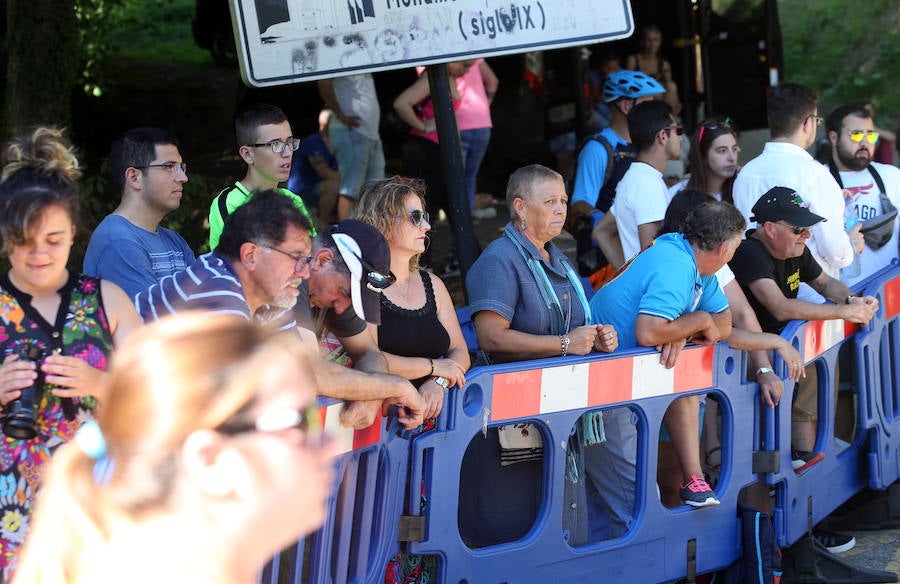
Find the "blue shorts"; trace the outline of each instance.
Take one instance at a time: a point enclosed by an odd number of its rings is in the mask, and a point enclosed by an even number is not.
[[[355,200],[364,182],[369,180],[383,178],[385,170],[385,160],[381,139],[370,139],[357,131],[344,127],[330,125],[329,130],[330,147],[338,162],[341,178],[339,194]]]

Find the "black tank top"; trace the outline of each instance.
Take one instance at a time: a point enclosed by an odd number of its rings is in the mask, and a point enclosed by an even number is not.
[[[424,306],[417,309],[406,309],[395,305],[382,293],[381,298],[381,324],[378,328],[378,344],[380,350],[400,356],[409,357],[421,357],[434,359],[445,357],[449,351],[450,341],[449,335],[438,319],[434,292],[429,274],[420,270],[419,273],[425,289],[426,299]],[[411,382],[417,387],[428,378],[424,377]]]

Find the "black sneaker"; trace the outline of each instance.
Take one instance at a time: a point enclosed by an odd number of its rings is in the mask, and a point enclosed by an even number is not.
[[[795,472],[799,473],[818,463],[825,458],[825,454],[821,452],[816,452],[792,450],[791,457],[792,455],[792,467]]]
[[[818,528],[813,528],[813,537],[827,549],[831,553],[836,554],[852,550],[856,543],[855,537],[851,535],[847,535],[828,531]]]

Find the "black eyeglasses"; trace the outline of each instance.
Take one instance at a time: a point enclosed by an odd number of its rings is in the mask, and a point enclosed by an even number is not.
[[[676,134],[680,136],[684,134],[684,127],[680,125],[671,125],[663,128],[661,129],[666,131],[675,130]]]
[[[245,420],[238,420],[226,421],[217,427],[215,431],[229,435],[257,432],[268,433],[273,433],[291,429],[300,430],[304,435],[304,443],[308,445],[316,445],[320,443],[323,431],[318,404],[314,402],[298,410],[278,410],[265,413],[253,421]]]
[[[300,273],[304,271],[314,259],[313,255],[305,256],[294,254],[278,248],[277,247],[263,246],[269,249],[280,253],[292,259],[295,263],[293,268],[295,272]]]
[[[276,154],[284,151],[285,147],[287,147],[292,151],[296,151],[299,147],[301,143],[301,139],[293,137],[283,141],[278,139],[263,143],[248,144],[249,147],[269,147]]]
[[[408,216],[415,227],[420,228],[424,223],[428,223],[430,226],[430,214],[426,211],[416,209],[408,212],[405,216]],[[398,219],[402,219],[403,215],[395,217]]]
[[[179,170],[186,175],[186,162],[173,162],[168,162],[138,166],[132,167],[137,169],[158,168],[163,168],[174,174]]]
[[[789,229],[792,230],[793,234],[798,236],[803,234],[809,227],[803,227],[795,226],[786,222],[782,223],[776,223],[776,224],[780,225]]]

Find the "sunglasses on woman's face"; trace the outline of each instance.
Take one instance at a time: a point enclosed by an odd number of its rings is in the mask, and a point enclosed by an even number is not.
[[[411,211],[406,214],[410,219],[413,225],[418,228],[422,227],[423,223],[428,223],[430,226],[430,214],[426,211],[416,209]],[[402,215],[397,217],[397,219],[401,219],[404,217]]]
[[[304,437],[303,444],[313,446],[320,443],[322,434],[322,427],[317,403],[313,402],[300,409],[275,410],[263,414],[251,421],[226,421],[217,428],[218,432],[230,435],[255,432],[268,433],[273,433],[291,429],[296,429],[301,431]]]

